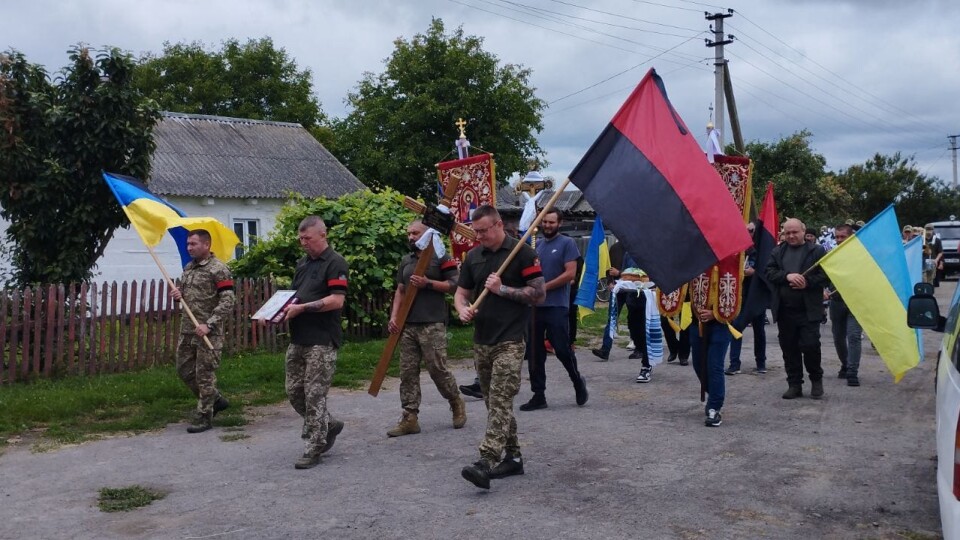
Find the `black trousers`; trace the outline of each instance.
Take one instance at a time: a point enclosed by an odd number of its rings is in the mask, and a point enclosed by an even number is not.
[[[673,356],[675,353],[681,360],[687,360],[690,356],[691,349],[690,336],[690,328],[676,332],[668,322],[666,317],[661,316],[661,323],[665,340],[670,355]]]
[[[805,309],[782,307],[778,311],[777,317],[779,343],[782,350],[788,385],[797,386],[804,384],[803,373],[805,367],[811,381],[818,381],[822,379],[823,371],[821,364],[820,331],[821,324],[819,320],[809,321]]]
[[[641,362],[643,367],[650,367],[646,341],[646,297],[641,291],[625,291],[625,301],[628,312],[628,327],[631,339],[636,347],[635,351],[640,353],[641,357]]]

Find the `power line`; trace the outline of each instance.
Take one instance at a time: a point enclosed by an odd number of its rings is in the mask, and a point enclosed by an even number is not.
[[[603,11],[561,0],[551,0],[549,1],[594,12],[644,23],[682,30],[700,33],[699,29],[679,26],[642,19],[620,14]],[[677,37],[688,37],[686,36],[674,36]]]
[[[685,3],[686,3],[708,7],[718,10],[725,10],[726,8],[719,6],[711,4],[700,2],[689,0],[678,0]]]
[[[735,11],[739,16],[781,44],[810,62],[852,87],[905,115],[912,116],[910,113],[897,106],[854,84],[808,56],[799,50],[788,44],[747,17],[741,11]],[[941,132],[945,130],[940,129]]]
[[[689,11],[695,12],[699,13],[701,10],[699,9],[683,7],[670,5],[657,2],[642,0],[633,0],[634,2],[646,4],[673,9]]]

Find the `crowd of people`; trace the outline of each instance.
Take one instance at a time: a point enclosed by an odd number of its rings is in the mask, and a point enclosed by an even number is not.
[[[410,253],[399,262],[388,331],[400,335],[400,421],[385,434],[393,438],[421,433],[418,419],[421,403],[420,370],[424,365],[441,396],[450,404],[452,428],[461,429],[468,419],[462,393],[483,399],[487,409],[486,428],[478,449],[479,459],[461,470],[462,477],[478,487],[488,489],[492,480],[525,473],[513,403],[520,389],[522,366],[527,365],[532,398],[518,408],[526,413],[548,407],[546,365],[549,350],[561,363],[570,381],[577,406],[584,406],[589,398],[586,378],[580,373],[575,345],[574,289],[583,261],[574,240],[560,233],[564,215],[558,210],[546,211],[541,222],[542,237],[532,246],[522,243],[508,231],[495,207],[484,205],[473,210],[471,224],[478,242],[459,265],[447,255],[436,255],[419,266],[427,227],[418,219],[407,226]],[[692,365],[705,393],[704,425],[719,427],[725,398],[725,378],[742,373],[740,332],[751,326],[756,375],[767,374],[766,325],[776,323],[787,383],[784,400],[804,397],[804,376],[810,381],[809,397],[820,400],[824,394],[820,334],[827,312],[840,364],[838,375],[852,387],[859,386],[862,329],[816,262],[829,250],[846,241],[863,223],[850,221],[818,231],[790,218],[782,225],[779,242],[764,265],[754,248],[745,252],[741,294],[749,294],[752,281],[762,279],[772,287],[770,304],[758,312],[742,313],[731,322],[718,319],[715,295],[697,296],[709,287],[709,272],[692,282],[686,299],[692,306],[689,324],[675,311],[663,316],[655,285],[620,243],[612,245],[608,284],[612,293],[600,346],[591,351],[600,362],[609,360],[622,308],[626,307],[632,359],[641,360],[636,383],[650,383],[667,347],[666,362]],[[282,309],[291,334],[285,361],[287,398],[303,420],[304,451],[294,464],[297,469],[314,468],[333,446],[345,423],[331,416],[327,399],[342,339],[341,312],[347,292],[349,270],[346,260],[331,247],[323,219],[310,215],[299,224],[298,237],[304,254],[297,264],[292,285],[297,299]],[[177,373],[197,398],[196,415],[188,431],[197,434],[211,429],[214,415],[230,406],[215,384],[223,341],[223,319],[235,302],[229,269],[210,252],[211,237],[204,229],[189,232],[187,248],[193,260],[185,267],[180,287],[170,294],[192,307],[192,317],[184,318],[177,356]],[[458,387],[447,365],[448,299],[451,294],[458,319],[473,326],[475,383]],[[942,248],[931,226],[923,229],[926,258],[933,270],[942,265]],[[408,313],[399,311],[404,298],[414,288],[417,293]],[[904,243],[919,231],[910,226],[904,228]],[[746,224],[751,234],[757,224]]]

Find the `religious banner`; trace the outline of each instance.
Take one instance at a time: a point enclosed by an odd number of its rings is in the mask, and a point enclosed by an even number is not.
[[[749,220],[752,201],[752,163],[749,158],[738,156],[715,155],[713,165],[723,180],[735,202],[743,215],[745,222]]]
[[[452,178],[459,178],[459,185],[450,205],[450,211],[459,223],[471,224],[472,211],[481,205],[487,204],[495,206],[496,200],[495,165],[492,154],[482,154],[461,159],[437,163],[438,179],[441,187],[445,188]],[[477,245],[475,240],[471,240],[453,230],[451,237],[452,256],[460,261],[468,250]]]

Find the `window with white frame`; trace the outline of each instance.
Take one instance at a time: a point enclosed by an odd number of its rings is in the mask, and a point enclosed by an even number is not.
[[[234,231],[242,243],[235,249],[235,258],[240,259],[245,252],[247,248],[251,247],[258,242],[259,232],[259,220],[255,219],[233,219],[233,225]]]

